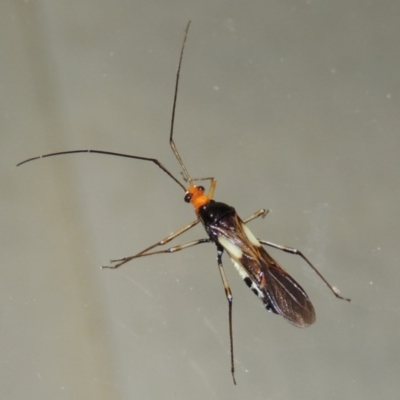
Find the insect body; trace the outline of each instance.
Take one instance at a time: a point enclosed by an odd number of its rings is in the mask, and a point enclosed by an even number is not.
[[[73,150],[47,154],[22,161],[18,166],[30,161],[58,155],[78,153],[91,153],[118,156],[152,162],[160,168],[176,182],[185,192],[184,200],[195,208],[196,219],[163,239],[134,255],[110,261],[111,265],[102,267],[115,269],[134,259],[156,254],[177,252],[196,245],[213,242],[217,249],[217,262],[228,302],[231,364],[231,372],[235,385],[232,319],[232,294],[224,270],[222,262],[222,254],[226,251],[240,275],[250,289],[261,299],[267,310],[282,316],[289,322],[298,327],[306,327],[315,322],[315,313],[314,308],[307,294],[297,282],[268,254],[263,245],[270,246],[302,257],[325,283],[337,298],[350,300],[340,296],[336,290],[300,251],[263,240],[257,239],[248,227],[247,223],[261,216],[265,216],[269,212],[261,209],[243,221],[238,215],[233,207],[221,202],[216,202],[213,197],[216,186],[216,180],[212,177],[197,179],[192,179],[185,166],[173,139],[175,113],[180,72],[185,44],[190,23],[189,21],[186,29],[180,55],[176,78],[169,142],[172,150],[182,169],[182,174],[187,186],[174,176],[161,162],[154,158],[97,150]],[[158,247],[166,244],[201,222],[207,233],[208,237],[180,245],[157,251]],[[204,186],[194,185],[194,181],[210,181],[210,187],[206,195]]]
[[[212,241],[216,243],[219,252],[226,251],[242,278],[249,287],[262,301],[267,309],[282,316],[295,326],[302,327],[310,326],[315,320],[315,314],[313,306],[305,292],[297,282],[279,266],[275,260],[269,255],[255,236],[237,214],[234,208],[211,200],[199,209],[199,215]]]

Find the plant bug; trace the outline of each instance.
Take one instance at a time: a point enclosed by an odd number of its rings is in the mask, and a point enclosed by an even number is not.
[[[230,354],[231,372],[234,384],[236,384],[234,362],[232,315],[232,294],[223,268],[222,257],[225,250],[233,264],[246,284],[260,299],[267,310],[283,317],[290,323],[297,327],[306,327],[314,323],[316,318],[314,308],[308,296],[301,286],[271,257],[262,245],[269,246],[299,256],[309,265],[328,287],[337,298],[351,301],[339,295],[338,291],[330,284],[302,252],[293,248],[285,247],[268,241],[257,239],[248,227],[247,223],[261,216],[265,217],[269,210],[261,209],[242,221],[233,207],[213,199],[216,186],[216,179],[212,177],[192,179],[178,151],[173,138],[175,114],[180,74],[184,50],[190,24],[190,20],[186,27],[180,54],[176,77],[171,120],[169,142],[173,153],[179,163],[185,184],[175,177],[158,159],[99,150],[74,150],[57,152],[34,157],[20,162],[17,166],[42,158],[75,153],[95,153],[129,158],[152,162],[160,168],[182,188],[185,193],[184,198],[185,202],[190,203],[194,208],[196,219],[154,244],[134,255],[117,259],[111,260],[111,264],[102,268],[117,269],[129,261],[141,257],[164,253],[172,253],[205,243],[215,243],[217,251],[217,263],[228,303],[228,312],[230,343]],[[208,237],[161,250],[156,250],[160,246],[165,245],[200,223],[204,226]],[[210,181],[207,195],[204,186],[193,184],[197,181]]]

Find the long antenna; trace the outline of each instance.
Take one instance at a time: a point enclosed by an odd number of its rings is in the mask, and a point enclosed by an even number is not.
[[[186,187],[159,161],[157,159],[132,155],[121,153],[119,153],[99,150],[87,149],[84,150],[73,150],[51,153],[42,155],[30,158],[23,161],[16,165],[19,166],[28,162],[43,158],[67,154],[82,153],[89,153],[102,154],[130,158],[147,161],[150,161],[154,163],[160,168],[168,175],[177,183],[182,187],[186,193]]]
[[[82,153],[90,153],[110,155],[141,160],[153,162],[167,174],[186,192],[186,187],[158,160],[154,158],[144,157],[114,152],[90,149],[85,149],[83,150],[73,150],[51,153],[38,156],[27,159],[17,164],[19,166],[28,162],[43,158],[67,154]],[[175,114],[176,107],[180,73],[184,50],[191,21],[189,21],[186,27],[180,55],[176,78],[172,114],[171,120],[170,137],[169,141],[173,152],[177,159],[181,167],[184,178],[191,186],[193,181],[190,176],[176,147],[173,138],[173,134]]]
[[[191,187],[193,181],[190,176],[177,149],[177,148],[173,139],[174,127],[175,115],[177,99],[180,73],[183,56],[185,46],[191,21],[189,20],[185,30],[185,34],[182,45],[181,50],[177,72],[176,77],[173,105],[171,121],[170,134],[170,140],[169,138],[170,145],[182,169],[183,177],[184,175],[184,180],[188,182]]]

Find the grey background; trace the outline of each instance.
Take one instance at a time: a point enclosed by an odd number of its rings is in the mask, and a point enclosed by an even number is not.
[[[393,399],[399,397],[399,214],[400,3],[391,1],[104,1],[28,1],[4,0],[0,3],[1,277],[0,395],[2,399],[246,399]],[[31,156],[68,149],[92,148],[158,157],[177,175],[180,171],[167,144],[176,67],[185,24],[192,19],[181,78],[176,123],[176,142],[193,176],[217,176],[216,198],[235,206],[244,218],[263,206],[272,210],[267,219],[250,223],[256,236],[303,250],[328,279],[353,300],[351,304],[336,300],[314,273],[298,258],[277,252],[272,253],[306,289],[317,310],[317,323],[309,329],[296,329],[277,316],[266,313],[258,299],[244,285],[227,258],[223,259],[234,296],[234,337],[238,387],[233,386],[229,370],[229,343],[226,301],[216,265],[214,246],[204,245],[180,253],[136,260],[117,271],[103,271],[98,267],[112,259],[137,252],[193,219],[193,211],[183,201],[183,191],[154,165],[106,156],[80,155],[47,159],[16,168],[15,163]],[[200,226],[176,243],[205,236]]]

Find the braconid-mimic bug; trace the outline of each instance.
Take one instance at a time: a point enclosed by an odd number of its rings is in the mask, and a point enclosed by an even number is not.
[[[152,162],[160,168],[182,188],[185,193],[184,201],[191,204],[194,208],[196,219],[163,239],[134,255],[112,260],[111,265],[102,267],[116,269],[130,261],[141,257],[164,253],[172,253],[204,243],[215,243],[217,251],[217,263],[228,303],[228,319],[229,323],[231,371],[234,384],[236,384],[234,362],[232,318],[232,294],[224,270],[222,262],[222,256],[225,250],[245,283],[261,300],[267,310],[282,316],[290,323],[297,327],[306,327],[314,323],[316,318],[314,308],[308,296],[301,286],[269,255],[262,245],[269,246],[301,257],[315,272],[337,298],[351,301],[339,295],[338,291],[330,284],[310,261],[298,250],[258,239],[248,228],[247,223],[257,218],[266,216],[269,210],[261,209],[242,221],[233,207],[213,199],[217,181],[212,177],[193,179],[188,172],[175,144],[173,136],[174,130],[174,122],[180,73],[184,50],[190,24],[190,20],[186,28],[180,54],[176,78],[171,121],[169,140],[170,146],[180,166],[185,184],[175,177],[161,162],[154,158],[97,150],[74,150],[52,153],[30,158],[21,162],[17,166],[42,158],[75,153],[95,153],[129,158]],[[203,225],[207,233],[208,237],[161,250],[153,250],[160,246],[165,245],[200,223]],[[193,184],[198,181],[210,181],[207,195],[204,186]]]

